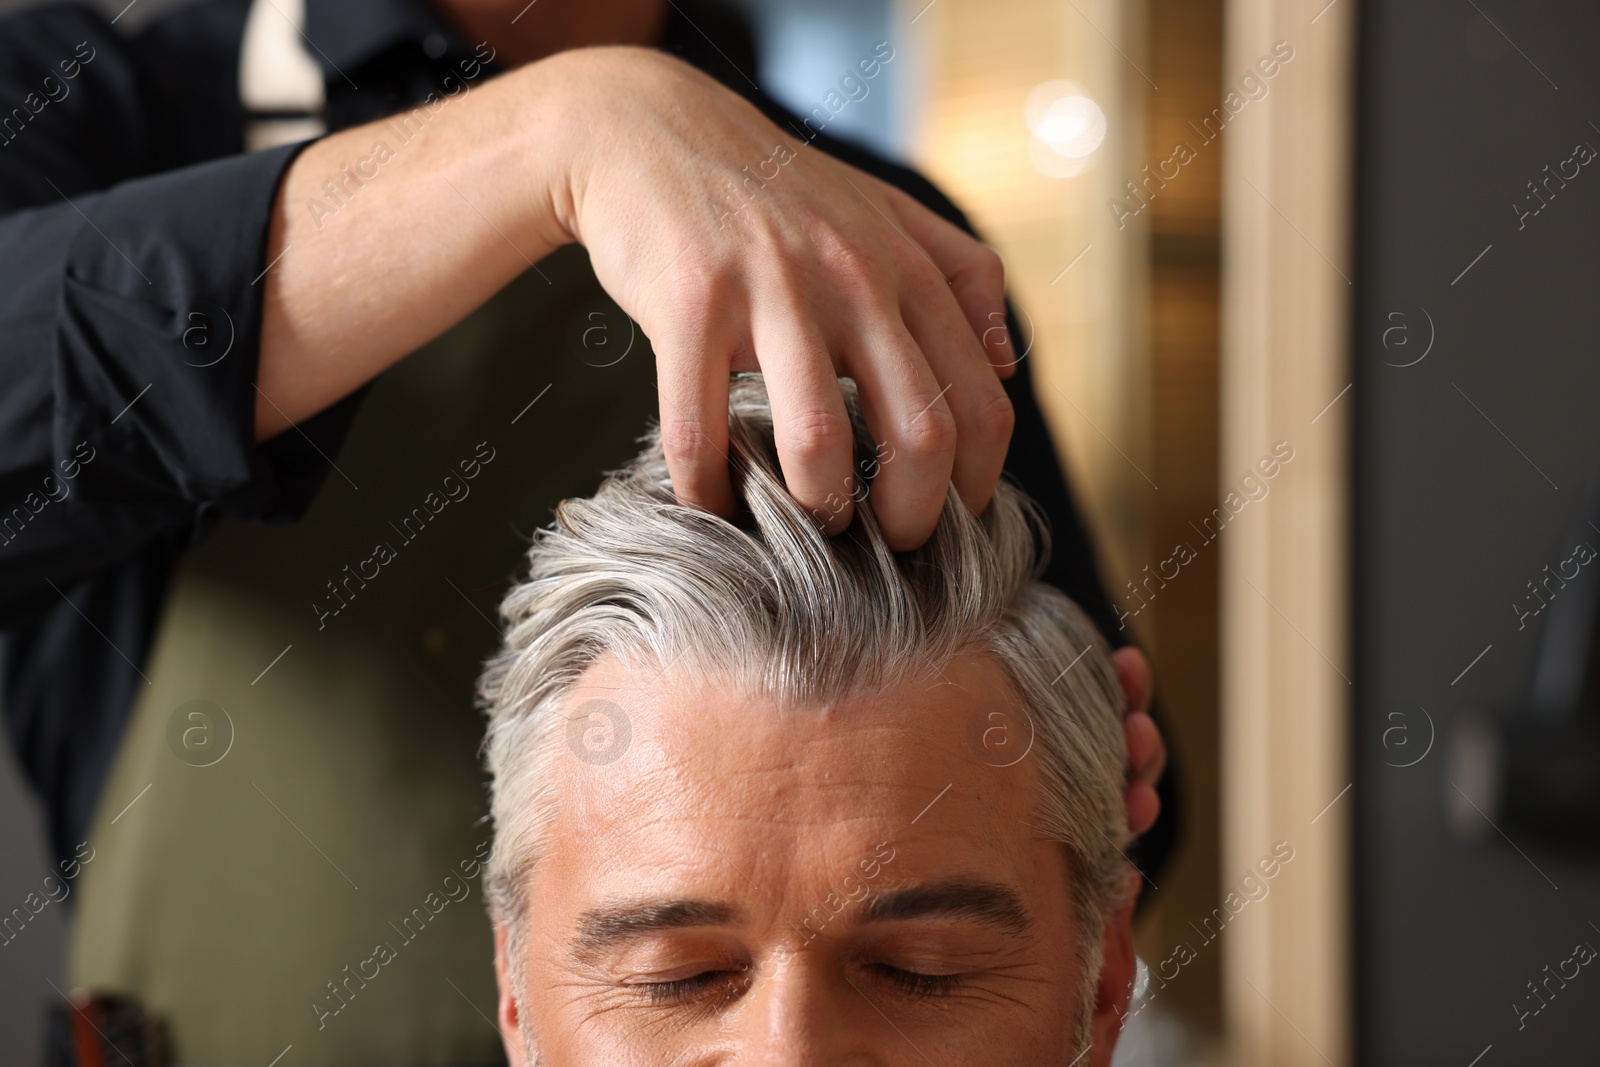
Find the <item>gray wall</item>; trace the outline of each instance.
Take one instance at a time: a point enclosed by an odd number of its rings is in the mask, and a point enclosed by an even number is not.
[[[1535,841],[1519,829],[1502,836],[1492,795],[1452,756],[1472,715],[1516,704],[1527,692],[1546,614],[1520,630],[1511,603],[1527,595],[1526,583],[1571,554],[1567,532],[1600,456],[1595,249],[1600,232],[1600,159],[1589,165],[1521,228],[1511,204],[1528,196],[1526,183],[1569,157],[1578,141],[1600,147],[1600,71],[1592,52],[1600,36],[1600,8],[1591,3],[1393,0],[1363,5],[1355,392],[1357,752],[1359,1001],[1363,1064],[1448,1065],[1594,1062],[1600,1003],[1600,968],[1588,968],[1520,1029],[1513,1003],[1582,941],[1600,944],[1600,863],[1590,851]],[[1439,742],[1419,763],[1430,728],[1423,708],[1437,726]],[[1585,567],[1575,583],[1600,583],[1600,567]],[[1461,800],[1460,784],[1486,814]]]
[[[47,1003],[61,1000],[50,983],[65,989],[62,958],[66,913],[64,904],[50,903],[0,949],[0,1063],[30,1066],[41,1061],[40,1032]],[[9,916],[14,908],[25,908],[30,893],[46,900],[43,879],[56,872],[47,855],[41,813],[16,768],[9,744],[0,740],[0,914]]]

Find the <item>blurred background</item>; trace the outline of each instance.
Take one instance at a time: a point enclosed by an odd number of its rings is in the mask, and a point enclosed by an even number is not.
[[[1600,235],[1600,179],[1586,172],[1600,142],[1600,72],[1587,53],[1600,30],[1600,10],[1573,2],[1498,3],[1223,0],[740,0],[757,29],[763,87],[802,115],[826,107],[830,129],[918,165],[956,201],[1004,257],[1039,395],[1100,551],[1106,587],[1155,665],[1163,727],[1180,770],[1182,841],[1165,870],[1147,881],[1137,943],[1148,970],[1118,1064],[1517,1064],[1592,1060],[1600,981],[1572,962],[1600,943],[1600,758],[1591,663],[1600,569],[1586,566],[1600,540],[1594,239]],[[0,1045],[6,1063],[35,1063],[40,1006],[60,977],[65,908],[49,908],[0,953]],[[47,870],[37,811],[5,753],[0,765],[0,904],[22,900]],[[883,41],[894,53],[865,94],[837,109],[842,76]],[[142,0],[128,25],[178,4]]]

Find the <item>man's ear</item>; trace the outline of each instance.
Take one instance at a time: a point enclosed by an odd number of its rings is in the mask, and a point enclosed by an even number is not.
[[[1131,927],[1132,915],[1138,894],[1136,890],[1129,893],[1125,904],[1105,918],[1102,942],[1103,961],[1098,981],[1092,1024],[1092,1044],[1089,1059],[1090,1067],[1109,1067],[1131,1000],[1137,964]]]
[[[497,1009],[497,1018],[509,1067],[527,1067],[524,1053],[525,1045],[520,1032],[520,1020],[519,1007],[509,972],[507,953],[507,929],[497,921],[495,925],[495,967],[499,993]]]

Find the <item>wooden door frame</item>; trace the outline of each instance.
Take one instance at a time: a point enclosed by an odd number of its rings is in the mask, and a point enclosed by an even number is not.
[[[1278,847],[1294,853],[1268,883],[1269,895],[1227,935],[1223,987],[1229,1063],[1281,1067],[1344,1067],[1352,1057],[1350,784],[1349,531],[1350,340],[1355,0],[1336,0],[1323,9],[1300,0],[1229,0],[1226,11],[1224,89],[1244,92],[1243,78],[1281,41],[1294,51],[1259,100],[1249,99],[1230,124],[1224,162],[1221,385],[1221,485],[1232,490],[1282,441],[1294,454],[1268,483],[1271,492],[1221,540],[1221,727],[1224,890],[1230,890]]]

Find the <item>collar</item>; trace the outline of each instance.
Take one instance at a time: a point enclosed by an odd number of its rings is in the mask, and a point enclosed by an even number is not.
[[[305,35],[326,76],[339,79],[341,71],[348,73],[392,46],[407,42],[422,43],[433,36],[444,42],[449,52],[454,53],[464,45],[459,32],[425,0],[306,0]]]
[[[305,35],[330,85],[393,46],[411,41],[421,47],[432,36],[445,47],[439,53],[449,57],[471,53],[473,45],[427,0],[306,0]],[[719,3],[696,0],[672,0],[659,46],[711,74],[740,94],[753,99],[761,95],[756,84],[757,54],[749,23],[736,9]]]

